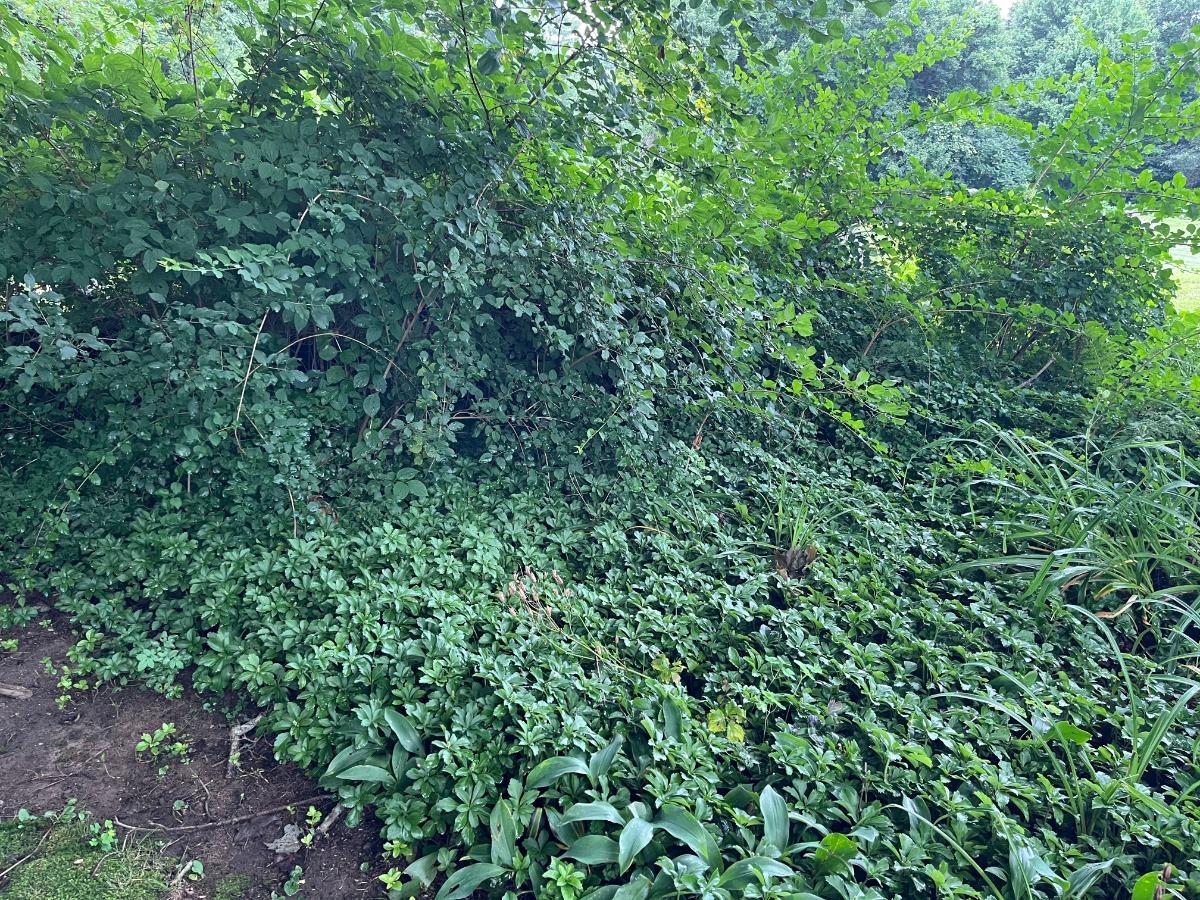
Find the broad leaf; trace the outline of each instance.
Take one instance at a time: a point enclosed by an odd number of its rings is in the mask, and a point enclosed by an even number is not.
[[[399,742],[404,749],[413,754],[420,754],[422,750],[420,736],[412,722],[404,715],[393,709],[386,709],[383,714],[386,721]]]
[[[563,857],[576,860],[586,865],[599,865],[617,862],[619,855],[619,847],[617,842],[606,836],[600,835],[586,835],[574,841],[562,855]]]
[[[767,842],[781,851],[789,845],[790,827],[786,803],[782,798],[769,784],[761,792],[759,802],[763,820],[764,836]]]
[[[493,879],[505,874],[507,870],[495,864],[479,863],[458,870],[451,875],[437,893],[435,900],[461,900],[471,895],[474,890],[486,881]]]
[[[652,882],[643,875],[637,875],[628,883],[620,887],[613,896],[613,900],[645,900],[650,894]]]
[[[1076,900],[1085,896],[1092,886],[1110,870],[1115,863],[1115,859],[1109,859],[1102,862],[1091,863],[1081,866],[1069,874],[1067,878],[1068,886],[1063,896],[1069,900]]]
[[[512,866],[516,844],[516,825],[509,802],[502,798],[494,805],[489,821],[489,826],[491,841],[491,860],[494,864],[502,866]]]
[[[639,852],[644,849],[653,837],[654,827],[651,823],[643,819],[635,817],[626,823],[620,834],[618,864],[619,869],[623,874],[628,869]]]
[[[715,870],[720,868],[721,861],[718,843],[711,833],[688,811],[676,805],[667,804],[653,824],[685,844]]]
[[[792,876],[794,872],[790,867],[776,860],[760,856],[756,856],[738,860],[728,868],[719,880],[719,884],[726,889],[739,890],[754,882],[765,884],[768,879],[777,877],[782,878]]]
[[[582,821],[604,821],[619,825],[625,825],[625,819],[615,807],[607,802],[599,801],[587,803],[576,803],[565,812],[559,820],[559,825]]]
[[[857,854],[857,844],[847,836],[839,833],[831,833],[824,837],[814,852],[815,867],[819,874],[827,875],[847,869],[850,860]]]
[[[597,781],[606,775],[612,764],[624,741],[623,737],[618,735],[604,748],[593,753],[590,757],[588,767],[593,780]]]
[[[389,784],[394,782],[393,776],[386,769],[372,765],[356,765],[339,772],[336,777],[343,780],[352,781],[375,782]]]
[[[1161,883],[1161,873],[1156,871],[1142,875],[1135,883],[1131,895],[1131,900],[1157,900],[1158,889]]]
[[[567,774],[590,775],[588,766],[581,760],[575,757],[561,756],[545,760],[530,771],[525,784],[527,790],[537,790],[553,784]]]

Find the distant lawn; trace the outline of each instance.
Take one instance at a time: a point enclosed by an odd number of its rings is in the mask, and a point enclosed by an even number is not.
[[[1177,269],[1176,276],[1178,287],[1174,302],[1175,308],[1181,312],[1191,312],[1200,311],[1200,268],[1189,270]]]
[[[1200,254],[1194,253],[1186,246],[1177,245],[1172,252],[1178,289],[1173,305],[1181,311],[1193,311],[1200,310]],[[1169,225],[1181,229],[1185,223],[1183,219],[1167,219]]]

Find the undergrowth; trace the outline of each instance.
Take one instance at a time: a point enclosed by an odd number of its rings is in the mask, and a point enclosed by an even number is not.
[[[142,683],[173,697],[187,689],[260,722],[278,757],[308,769],[347,808],[346,822],[378,821],[392,866],[381,881],[389,896],[611,898],[1155,897],[1200,890],[1197,472],[1197,321],[1170,310],[1172,215],[1200,210],[1200,194],[1180,178],[1156,182],[1146,160],[1166,142],[1200,133],[1200,30],[1162,61],[1133,36],[1068,79],[915,103],[895,122],[886,97],[964,46],[956,32],[894,54],[897,23],[865,41],[829,33],[786,52],[760,43],[734,3],[717,20],[742,42],[738,61],[696,52],[677,10],[650,0],[567,6],[578,21],[570,52],[523,10],[497,3],[283,0],[239,5],[247,23],[225,68],[189,52],[183,80],[121,26],[40,28],[0,6],[0,213],[0,327],[0,568],[9,594],[0,625],[21,624],[51,603],[79,629],[67,681]],[[913,162],[883,171],[901,133],[946,123],[988,124],[1026,148],[1036,180],[1020,188],[970,190]],[[1072,98],[1060,122],[1035,125],[1014,113],[1041,93]]]
[[[702,893],[782,873],[815,894],[1009,896],[1015,883],[1052,888],[1098,881],[1102,894],[1170,861],[1178,885],[1199,871],[1191,666],[1195,660],[1188,566],[1194,566],[1196,481],[1178,449],[1113,447],[1104,457],[1111,481],[1051,447],[984,428],[977,439],[923,448],[904,473],[842,448],[810,448],[824,463],[785,460],[730,434],[713,434],[711,452],[680,444],[632,473],[548,487],[536,476],[482,480],[468,469],[442,471],[435,494],[400,507],[358,508],[294,538],[287,520],[258,524],[253,548],[201,506],[152,510],[113,497],[80,507],[71,557],[60,554],[45,583],[82,630],[76,657],[90,677],[145,680],[170,693],[186,669],[198,690],[266,707],[277,755],[318,771],[356,818],[373,809],[406,880],[422,883],[440,867],[545,888],[549,866],[636,873]],[[781,509],[788,509],[816,553],[801,578],[790,578],[774,564]],[[785,812],[768,832],[763,797],[768,789]],[[1128,509],[1141,510],[1160,530],[1131,532]],[[1032,581],[987,575],[986,567],[1032,572]],[[1140,534],[1144,549],[1107,547]],[[562,760],[544,779],[536,761]]]

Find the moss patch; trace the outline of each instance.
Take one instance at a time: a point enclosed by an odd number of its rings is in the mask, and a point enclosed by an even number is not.
[[[13,900],[157,900],[168,886],[172,863],[149,846],[137,845],[107,853],[89,843],[92,835],[85,823],[74,822],[49,824],[51,831],[43,842],[46,825],[19,827],[13,822],[0,826],[0,859],[7,858],[6,866],[34,850],[33,857],[16,868],[0,888],[0,899]]]
[[[213,900],[240,900],[254,885],[254,880],[245,874],[236,874],[225,877],[218,882],[213,895]]]
[[[6,868],[23,855],[30,852],[36,845],[42,834],[42,830],[27,825],[23,826],[15,821],[0,823],[0,870]]]

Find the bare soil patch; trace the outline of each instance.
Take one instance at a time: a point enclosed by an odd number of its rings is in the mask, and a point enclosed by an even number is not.
[[[283,856],[266,847],[292,822],[309,832],[304,821],[309,804],[327,816],[335,803],[298,769],[273,761],[269,739],[247,735],[239,745],[240,767],[227,779],[231,722],[205,709],[194,695],[174,701],[136,687],[73,691],[73,700],[60,710],[58,676],[48,673],[43,661],[47,656],[60,669],[73,642],[65,623],[37,624],[2,636],[19,640],[16,652],[0,651],[0,683],[28,689],[28,698],[0,696],[0,819],[12,818],[22,807],[36,813],[59,809],[71,798],[102,821],[110,818],[124,826],[145,826],[155,830],[141,833],[118,825],[118,836],[150,837],[163,843],[161,851],[182,861],[201,859],[205,877],[183,883],[176,897],[214,898],[218,884],[232,875],[248,876],[253,885],[239,896],[254,900],[279,892],[295,865],[304,867],[303,898],[375,898],[383,895],[377,877],[381,852],[373,821],[351,830],[339,821],[310,847]],[[167,723],[175,724],[175,739],[188,743],[187,762],[170,757],[155,761],[135,750],[138,739]],[[240,821],[236,819],[289,804],[295,807]],[[190,831],[178,829],[218,822],[227,824]]]

